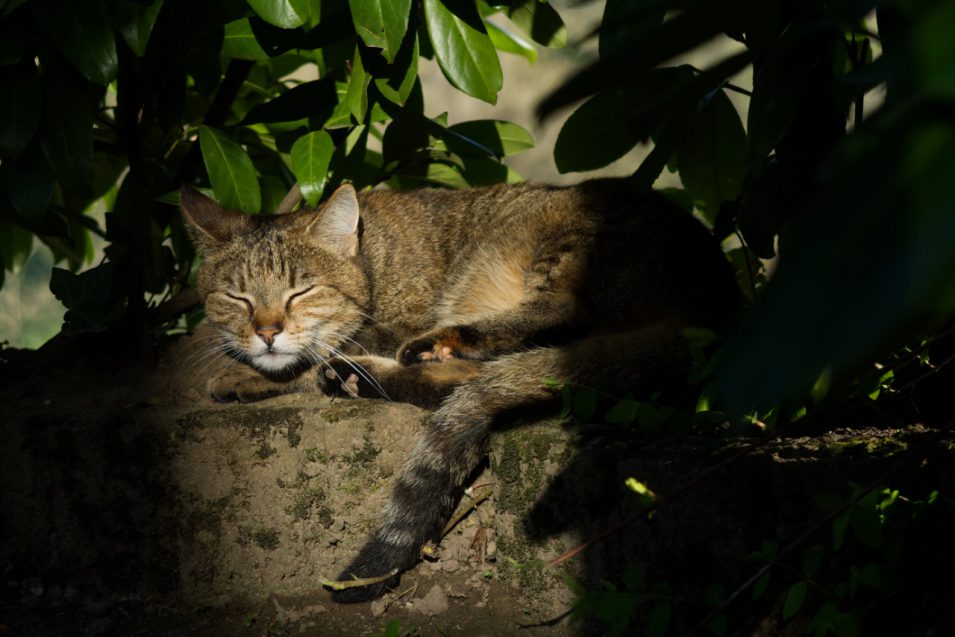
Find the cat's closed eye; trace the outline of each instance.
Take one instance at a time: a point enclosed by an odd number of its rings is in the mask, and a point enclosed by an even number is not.
[[[242,305],[247,311],[250,316],[254,313],[254,302],[252,298],[244,294],[225,292],[224,296]]]
[[[285,307],[286,311],[290,310],[294,301],[298,300],[316,290],[317,285],[309,285],[305,287],[297,290],[291,291],[286,298]]]

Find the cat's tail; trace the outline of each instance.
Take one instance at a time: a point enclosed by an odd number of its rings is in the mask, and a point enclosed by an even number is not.
[[[599,386],[618,392],[659,385],[685,371],[689,363],[687,343],[675,326],[658,324],[625,334],[593,335],[566,347],[542,348],[511,354],[485,364],[477,378],[455,389],[434,416],[430,428],[418,441],[396,485],[390,501],[382,511],[380,525],[339,579],[372,578],[408,569],[419,560],[421,547],[429,541],[437,541],[461,495],[466,480],[483,460],[491,428],[497,419],[518,409],[543,405],[556,400],[556,391],[541,381],[548,378],[584,385]],[[334,600],[345,603],[365,601],[379,597],[399,580],[396,574],[385,582],[334,592]]]

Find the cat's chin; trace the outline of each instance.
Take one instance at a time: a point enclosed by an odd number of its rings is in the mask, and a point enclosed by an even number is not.
[[[250,362],[253,367],[262,372],[268,374],[280,374],[299,367],[301,363],[299,355],[270,352],[254,356]]]

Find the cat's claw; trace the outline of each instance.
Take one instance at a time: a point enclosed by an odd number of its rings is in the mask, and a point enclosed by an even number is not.
[[[359,397],[359,379],[358,375],[354,373],[350,373],[344,380],[341,375],[333,369],[329,367],[324,373],[325,378],[333,384],[337,382],[337,387],[343,393],[352,397]]]
[[[418,354],[418,360],[428,362],[444,362],[453,359],[452,348],[449,346],[442,346],[439,344],[435,344],[431,351],[424,351]]]
[[[443,330],[442,333],[429,334],[407,343],[400,348],[397,358],[400,363],[405,366],[428,362],[444,362],[459,358],[472,358],[456,332],[452,330]]]

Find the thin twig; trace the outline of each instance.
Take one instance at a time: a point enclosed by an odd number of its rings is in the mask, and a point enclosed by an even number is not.
[[[275,210],[275,214],[285,214],[291,212],[301,201],[303,197],[297,181],[291,188]]]
[[[330,580],[326,578],[321,578],[318,582],[322,585],[338,591],[350,588],[354,588],[372,585],[386,581],[397,574],[399,569],[393,569],[388,573],[381,576],[366,578],[355,578],[351,580],[340,581]]]
[[[467,507],[465,507],[456,513],[443,528],[441,535],[442,538],[448,534],[457,524],[482,502],[490,497],[493,493],[493,489],[490,489],[479,496],[474,497]]]

